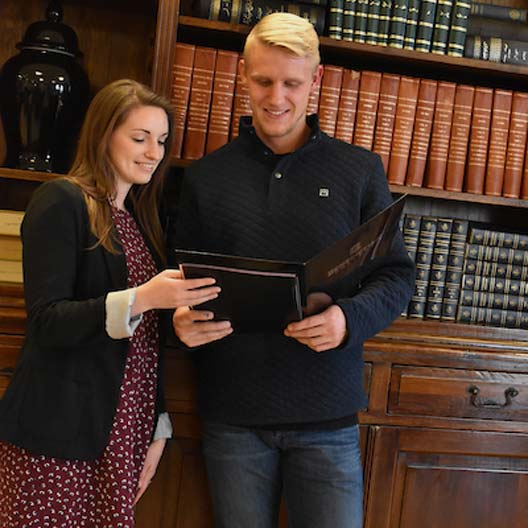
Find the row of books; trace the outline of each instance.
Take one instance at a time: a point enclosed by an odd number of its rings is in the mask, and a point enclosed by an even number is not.
[[[22,246],[20,236],[20,227],[24,212],[6,210],[0,210],[0,282],[23,283],[22,264]]]
[[[318,113],[322,130],[331,136],[376,152],[381,156],[390,183],[514,198],[528,198],[528,169],[526,143],[528,128],[528,93],[508,90],[494,89],[364,70],[360,71],[325,64],[321,83],[310,97],[308,113]],[[251,114],[247,90],[237,73],[239,53],[177,42],[171,96],[176,118],[173,153],[177,158],[197,159],[223,145],[237,136],[240,116]]]
[[[401,223],[405,242],[410,255],[416,263],[417,275],[414,293],[404,315],[408,317],[518,328],[528,328],[528,234],[509,232],[482,224],[472,224],[466,220],[405,214]]]
[[[328,36],[335,39],[434,53],[459,57],[463,57],[466,32],[471,6],[471,0],[330,0],[327,17],[328,27]]]

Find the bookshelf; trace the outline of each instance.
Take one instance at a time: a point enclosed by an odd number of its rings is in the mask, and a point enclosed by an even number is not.
[[[472,524],[492,527],[505,525],[520,526],[524,523],[522,492],[528,484],[528,400],[522,389],[511,405],[504,407],[504,391],[511,387],[525,387],[528,374],[527,331],[521,330],[401,318],[365,346],[365,383],[369,393],[369,407],[361,416],[363,462],[365,469],[365,528],[436,526],[462,527]],[[170,97],[174,43],[178,41],[240,52],[248,27],[190,17],[189,7],[175,0],[64,0],[64,21],[76,30],[84,56],[83,63],[94,90],[119,77],[134,77]],[[169,442],[155,480],[138,507],[137,527],[179,527],[212,526],[203,462],[200,451],[200,427],[196,409],[194,377],[189,354],[172,346],[167,355],[166,394],[176,438]],[[515,66],[321,38],[323,62],[360,70],[367,69],[475,85],[526,91],[528,67]],[[392,185],[393,194],[408,193],[410,211],[422,214],[443,215],[502,223],[513,227],[526,225],[528,200]],[[25,327],[22,288],[0,283],[0,390],[4,387],[15,362]],[[0,3],[0,17],[10,22],[0,36],[0,64],[16,53],[15,45],[29,23],[43,18],[47,0],[6,0]],[[23,209],[34,187],[58,175],[23,171],[0,167],[0,208]],[[487,409],[472,405],[467,389],[473,382],[481,388],[483,403],[495,404],[497,408]],[[182,170],[191,162],[174,158],[169,187],[177,189]],[[528,0],[495,0],[496,4],[528,8]],[[494,513],[486,510],[481,495],[494,497]],[[464,497],[464,508],[453,509],[457,497]],[[423,508],[435,496],[435,507]],[[500,523],[489,519],[499,511]],[[285,526],[285,517],[282,513],[280,526]]]

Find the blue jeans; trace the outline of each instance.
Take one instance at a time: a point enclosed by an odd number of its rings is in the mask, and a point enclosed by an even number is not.
[[[359,429],[358,425],[331,431],[277,431],[257,430],[211,423],[205,423],[204,428],[204,452],[215,518],[215,527],[220,528],[273,528],[277,526],[281,495],[285,498],[290,528],[362,528],[363,480],[359,444]]]

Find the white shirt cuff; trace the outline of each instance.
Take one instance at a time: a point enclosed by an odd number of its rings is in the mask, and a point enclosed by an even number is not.
[[[135,299],[135,288],[118,291],[108,293],[105,301],[106,311],[106,320],[105,325],[107,333],[112,339],[121,339],[131,337],[142,319],[142,313],[131,318],[131,308]]]
[[[161,438],[167,439],[172,437],[172,426],[169,415],[166,412],[159,415],[157,424],[153,439],[154,440],[163,439]]]

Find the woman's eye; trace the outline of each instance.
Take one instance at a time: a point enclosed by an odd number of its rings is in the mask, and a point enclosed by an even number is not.
[[[145,140],[142,138],[132,138],[133,141],[139,143],[141,143]]]

